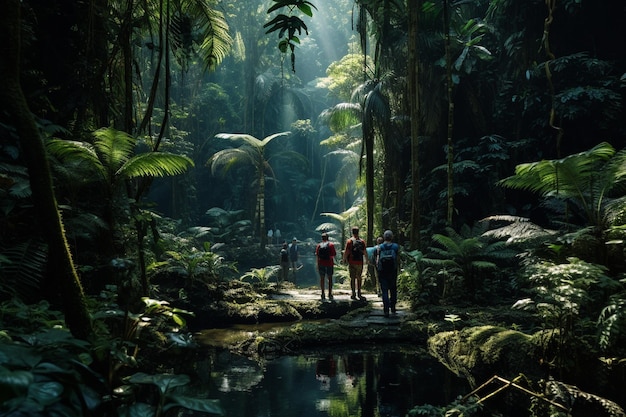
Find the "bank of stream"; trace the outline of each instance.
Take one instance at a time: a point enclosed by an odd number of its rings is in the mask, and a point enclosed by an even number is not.
[[[504,306],[426,306],[411,310],[407,304],[400,304],[397,316],[383,317],[380,300],[375,293],[367,293],[364,300],[351,300],[348,287],[337,285],[333,302],[321,302],[317,288],[296,288],[288,283],[265,285],[259,292],[251,291],[249,284],[233,282],[201,310],[190,324],[196,331],[196,341],[213,352],[210,367],[210,393],[223,401],[230,415],[270,415],[280,417],[295,415],[402,415],[412,406],[441,408],[495,376],[512,383],[502,389],[497,384],[488,386],[463,404],[498,391],[485,402],[486,410],[479,415],[529,416],[531,407],[552,407],[550,401],[557,405],[566,402],[572,415],[623,416],[623,394],[619,386],[620,377],[598,364],[592,353],[581,344],[572,344],[570,353],[580,361],[578,368],[564,376],[572,385],[555,382],[549,386],[544,382],[555,373],[542,359],[551,353],[554,333],[533,331],[536,326],[530,314]],[[380,398],[382,386],[388,386],[381,393],[400,392],[402,399],[395,408]],[[399,380],[386,384],[376,375],[387,369]],[[350,370],[349,363],[364,363],[359,371]],[[330,412],[336,406],[350,411],[340,414]],[[330,374],[319,373],[319,368],[330,368]]]

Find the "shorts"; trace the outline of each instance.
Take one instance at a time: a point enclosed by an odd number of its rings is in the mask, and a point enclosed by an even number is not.
[[[349,275],[350,277],[359,278],[362,276],[363,268],[363,264],[350,264],[348,265]]]
[[[334,271],[334,267],[332,266],[324,266],[318,265],[318,270],[320,277],[323,277],[327,275],[331,277]]]

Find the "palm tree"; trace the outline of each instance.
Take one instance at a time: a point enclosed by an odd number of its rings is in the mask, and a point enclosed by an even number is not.
[[[56,157],[67,166],[85,173],[85,177],[89,183],[97,182],[104,194],[105,207],[104,218],[108,225],[108,237],[102,241],[105,254],[113,255],[115,245],[116,219],[114,214],[116,206],[127,182],[133,179],[162,177],[182,174],[189,168],[194,166],[193,160],[185,156],[162,152],[151,152],[139,154],[135,154],[136,139],[124,132],[109,127],[99,129],[93,133],[95,139],[93,143],[52,139],[46,143],[48,152]],[[148,288],[141,246],[142,236],[138,236],[140,263],[143,291],[147,293]],[[131,197],[139,198],[140,194],[136,196],[126,195],[125,202]],[[138,211],[137,205],[131,205],[132,211]],[[137,220],[142,216],[136,216]]]
[[[112,215],[114,200],[126,180],[138,178],[154,178],[181,174],[194,165],[193,161],[189,157],[163,152],[153,152],[134,154],[137,140],[125,132],[109,127],[96,130],[93,134],[95,139],[93,144],[85,142],[54,139],[49,140],[46,144],[48,152],[65,164],[87,174],[86,179],[90,182],[100,182],[105,199],[109,205],[110,215]],[[113,217],[107,220],[113,221]]]
[[[361,84],[353,91],[351,103],[340,103],[324,111],[320,117],[326,120],[333,132],[352,131],[356,127],[361,127],[361,148],[359,158],[359,175],[365,176],[366,200],[366,217],[368,236],[368,244],[371,244],[371,233],[374,229],[375,196],[374,192],[375,170],[375,138],[387,136],[390,126],[391,111],[388,100],[382,92],[383,84],[378,80],[371,80]],[[362,161],[365,161],[365,170],[362,166]]]
[[[243,141],[243,144],[235,148],[229,148],[219,151],[210,157],[206,164],[211,168],[212,174],[215,174],[217,170],[221,168],[224,175],[227,172],[237,163],[246,162],[250,164],[254,167],[256,174],[256,181],[257,187],[255,210],[255,218],[259,220],[255,231],[259,233],[261,249],[265,246],[266,242],[265,225],[265,177],[266,171],[272,171],[269,161],[265,154],[265,147],[274,139],[278,137],[289,135],[291,132],[281,132],[266,137],[261,140],[253,136],[246,134],[237,134],[221,133],[216,135],[216,137],[235,142]],[[292,151],[281,152],[281,157],[292,157],[302,159],[302,155]]]
[[[341,248],[343,248],[345,243],[345,236],[349,235],[350,222],[354,222],[353,218],[356,217],[360,209],[360,205],[353,205],[353,206],[341,213],[331,213],[329,212],[321,213],[321,216],[329,217],[339,223],[339,230],[338,232],[341,237],[340,242]],[[316,231],[323,231],[336,230],[338,226],[334,223],[322,223],[316,227]],[[357,225],[359,222],[355,222]]]

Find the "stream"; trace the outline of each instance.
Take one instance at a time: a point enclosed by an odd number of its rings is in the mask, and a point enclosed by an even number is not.
[[[295,356],[283,356],[263,361],[262,363],[223,351],[216,355],[210,376],[207,380],[209,398],[219,399],[227,416],[262,416],[285,417],[324,416],[404,416],[413,406],[428,404],[436,406],[446,405],[470,390],[465,380],[456,377],[438,362],[416,348],[393,345],[383,345],[361,349],[357,347],[335,348],[331,351],[317,351],[302,353]]]

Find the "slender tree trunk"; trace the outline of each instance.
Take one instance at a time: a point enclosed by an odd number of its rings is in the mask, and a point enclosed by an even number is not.
[[[365,171],[366,179],[366,213],[367,229],[366,242],[371,246],[373,239],[372,237],[374,232],[374,208],[375,204],[374,183],[374,177],[375,173],[374,168],[374,132],[364,132],[364,140],[366,140],[366,173]]]
[[[33,116],[29,108],[20,85],[20,0],[3,0],[1,8],[3,12],[0,18],[0,38],[4,41],[0,42],[0,84],[0,107],[8,112],[20,138],[26,164],[28,168],[33,201],[39,216],[40,226],[49,247],[48,269],[48,288],[58,289],[62,298],[66,322],[72,333],[77,338],[86,339],[92,334],[92,328],[81,284],[72,259],[53,189],[53,185],[43,142]]]
[[[452,77],[450,49],[449,5],[448,0],[444,0],[443,8],[445,43],[446,69],[447,95],[448,106],[447,131],[447,212],[446,221],[447,225],[451,226],[452,222],[454,207],[453,161],[453,143],[452,136],[453,132],[454,114],[453,89],[453,82]]]
[[[257,196],[257,206],[259,218],[259,222],[260,244],[262,250],[267,243],[267,239],[265,223],[265,181],[264,164],[265,166],[263,147],[259,149],[260,154],[259,167],[259,190]]]
[[[126,7],[124,21],[121,28],[120,41],[123,54],[124,80],[124,91],[123,130],[129,134],[133,132],[134,125],[133,108],[134,98],[133,94],[132,51],[132,40],[134,0],[126,0]]]
[[[420,231],[421,221],[420,203],[419,146],[419,93],[418,70],[418,49],[417,42],[419,18],[419,11],[421,7],[422,0],[408,1],[409,23],[409,37],[408,78],[411,121],[411,172],[412,194],[411,203],[412,207],[411,214],[410,245],[411,249],[419,249],[421,246]]]

